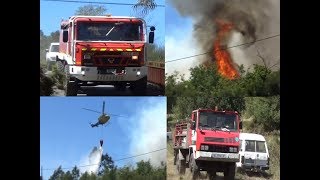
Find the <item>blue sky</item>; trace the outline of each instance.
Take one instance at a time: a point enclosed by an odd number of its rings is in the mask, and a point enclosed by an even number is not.
[[[44,33],[46,35],[50,35],[50,33],[60,29],[60,25],[61,19],[67,19],[74,14],[79,7],[89,4],[81,3],[60,2],[46,1],[40,0],[40,28]],[[165,29],[165,7],[158,7],[148,15],[145,19],[147,21],[147,25],[153,25],[156,27],[155,36],[155,44],[164,45]],[[107,13],[116,16],[136,16],[135,12],[131,6],[115,5],[111,5],[95,4],[103,6],[107,9]],[[89,0],[91,1],[104,2],[108,2],[113,3],[111,2],[124,3],[133,3],[136,1],[128,0],[115,0],[111,1],[97,0]],[[162,0],[156,0],[156,3],[160,5],[164,5],[166,1]]]
[[[99,146],[99,139],[104,139],[103,150],[103,154],[107,153],[115,160],[164,148],[166,148],[166,97],[84,97],[78,98],[66,97],[40,97],[40,165],[45,169],[53,169],[43,171],[44,178],[48,179],[55,169],[62,164],[62,168],[79,166],[83,160],[90,153],[94,146]],[[103,101],[106,102],[105,112],[126,116],[129,118],[112,117],[108,126],[101,128],[91,128],[88,122],[95,122],[99,114],[81,109],[86,108],[101,111]],[[126,160],[114,162],[117,166],[121,166],[130,164],[134,165],[136,161],[142,160],[153,159],[152,164],[157,165],[157,161],[166,160],[166,152],[164,150],[150,154]]]

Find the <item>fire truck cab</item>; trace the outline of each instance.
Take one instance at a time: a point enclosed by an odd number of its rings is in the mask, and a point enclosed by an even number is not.
[[[71,96],[76,95],[81,86],[110,85],[114,85],[117,89],[121,90],[125,89],[128,84],[136,94],[141,94],[145,93],[147,85],[147,67],[145,66],[146,60],[146,45],[147,41],[146,34],[147,30],[145,20],[133,17],[122,17],[106,15],[108,16],[73,16],[68,19],[61,22],[60,41],[60,48],[57,57],[57,67],[66,74],[65,90],[67,96]],[[152,26],[149,33],[149,43],[153,43],[154,37],[154,32],[155,28]]]
[[[239,136],[240,130],[242,126],[239,115],[236,111],[221,111],[210,109],[197,109],[192,112],[191,119],[187,121],[183,121],[180,123],[176,124],[174,136],[174,153],[175,159],[174,161],[179,173],[183,174],[188,166],[194,179],[198,177],[200,171],[206,171],[212,178],[216,176],[216,172],[223,172],[226,179],[234,179],[236,168],[236,162],[239,162],[240,157],[239,152],[239,147],[240,143]]]

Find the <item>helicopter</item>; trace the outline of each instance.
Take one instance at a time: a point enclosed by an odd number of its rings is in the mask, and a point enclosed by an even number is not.
[[[103,103],[102,112],[97,111],[85,108],[82,109],[94,112],[101,114],[98,118],[98,121],[95,123],[94,124],[90,123],[90,124],[92,128],[97,127],[101,125],[102,126],[108,123],[111,117],[111,116],[126,117],[124,116],[112,114],[107,114],[104,112],[105,108],[105,101],[103,101]]]

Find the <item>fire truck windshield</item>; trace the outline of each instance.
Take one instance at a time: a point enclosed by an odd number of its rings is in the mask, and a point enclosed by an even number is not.
[[[141,33],[143,29],[142,24],[119,22],[121,23],[115,22],[78,22],[76,28],[77,26],[77,40],[88,41],[142,41],[143,37],[142,33]]]
[[[222,130],[225,129],[228,131],[237,131],[238,129],[236,118],[236,115],[234,114],[228,114],[212,112],[200,112],[200,117],[198,127],[202,129],[218,130]]]

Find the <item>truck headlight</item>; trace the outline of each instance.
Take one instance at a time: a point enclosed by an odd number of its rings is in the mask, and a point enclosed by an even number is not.
[[[207,145],[201,145],[200,149],[203,150],[208,150],[209,148],[209,146]]]
[[[237,152],[237,148],[235,147],[229,147],[229,152]]]
[[[132,60],[138,60],[138,56],[132,56]]]

